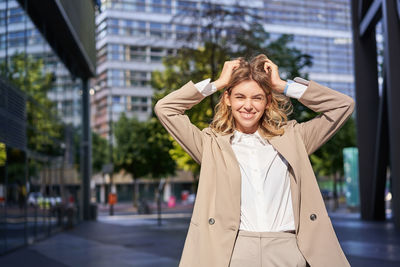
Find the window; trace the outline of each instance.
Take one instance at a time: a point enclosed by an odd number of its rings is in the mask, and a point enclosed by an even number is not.
[[[163,24],[161,23],[152,23],[154,22],[150,23],[150,36],[157,37],[162,37],[163,35]]]
[[[146,7],[145,0],[137,0],[136,3],[136,10],[139,11],[145,11],[145,5]]]
[[[163,48],[152,47],[150,50],[150,58],[151,62],[161,62],[163,57],[165,56],[165,52]]]
[[[162,4],[162,0],[152,0],[152,2],[151,11],[155,13],[162,13],[163,11]]]
[[[119,96],[112,96],[112,102],[115,103],[120,103],[121,99],[121,97]]]
[[[109,70],[108,71],[108,85],[111,86],[123,86],[123,74],[121,70],[111,69]]]
[[[146,86],[148,85],[147,72],[141,71],[131,71],[127,70],[125,73],[125,78],[126,86]],[[136,100],[132,99],[133,103],[134,102],[139,100]]]
[[[126,59],[126,60],[141,61],[146,61],[146,47],[144,46],[127,46],[126,48],[129,52],[127,53],[128,55]]]

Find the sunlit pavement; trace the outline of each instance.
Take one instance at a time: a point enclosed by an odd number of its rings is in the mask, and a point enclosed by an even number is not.
[[[190,207],[185,210],[181,208],[176,212],[170,211],[162,216],[162,225],[158,227],[156,214],[145,215],[129,214],[118,214],[109,217],[105,212],[101,214],[96,222],[87,222],[79,224],[74,230],[59,233],[43,241],[8,254],[0,258],[0,266],[93,266],[136,266],[140,267],[155,266],[177,266],[182,249],[190,218]],[[343,249],[352,266],[400,266],[400,233],[391,222],[363,222],[359,220],[359,215],[341,211],[334,213],[329,213]]]

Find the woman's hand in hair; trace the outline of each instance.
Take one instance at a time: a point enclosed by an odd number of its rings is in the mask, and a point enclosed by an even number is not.
[[[233,71],[239,67],[240,65],[240,60],[234,60],[230,61],[227,61],[225,62],[221,73],[219,77],[215,82],[214,80],[214,85],[216,86],[217,90],[220,90],[226,87],[226,86],[229,82]]]
[[[269,59],[266,59],[266,61],[264,64],[264,69],[268,77],[268,84],[272,91],[276,93],[283,93],[287,82],[282,80],[279,75],[278,66]]]

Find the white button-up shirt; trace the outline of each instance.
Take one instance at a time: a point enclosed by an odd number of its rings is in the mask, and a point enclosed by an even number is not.
[[[243,230],[260,232],[265,231],[282,231],[295,229],[293,212],[290,189],[290,179],[287,165],[288,163],[274,148],[268,141],[262,138],[258,132],[251,134],[247,134],[235,131],[232,142],[232,148],[239,163],[241,174],[241,219],[239,229]]]
[[[290,178],[288,168],[288,163],[274,148],[266,139],[262,138],[258,131],[252,134],[246,134],[236,130],[231,141],[232,148],[239,164],[241,175],[241,218],[239,229],[249,231],[263,232],[268,231],[276,232],[295,229],[290,187]],[[305,85],[291,81],[285,91],[285,95],[299,99],[307,88]],[[200,82],[195,85],[199,92],[206,96],[210,95],[216,91],[214,84],[210,82],[210,78]]]

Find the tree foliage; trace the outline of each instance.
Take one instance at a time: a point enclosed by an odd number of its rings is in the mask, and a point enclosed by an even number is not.
[[[31,56],[23,53],[15,53],[10,59],[7,65],[5,61],[0,64],[0,74],[7,80],[26,94],[27,98],[26,106],[27,122],[28,148],[33,151],[43,154],[57,156],[63,153],[62,143],[63,137],[63,125],[61,121],[57,116],[54,104],[47,96],[48,92],[52,88],[53,80],[53,74],[44,72],[44,65],[42,59],[35,59]]]
[[[92,167],[93,173],[99,172],[102,171],[103,165],[107,164],[108,163],[110,158],[109,156],[110,152],[109,148],[109,144],[107,140],[98,134],[94,132],[92,132]]]
[[[6,147],[4,143],[0,142],[0,167],[5,166],[6,160],[7,160]]]
[[[135,180],[136,178],[148,176],[155,178],[159,178],[174,173],[175,169],[175,162],[170,158],[169,151],[172,147],[168,136],[163,128],[155,118],[145,122],[141,122],[134,118],[129,118],[123,113],[120,117],[114,128],[114,132],[116,143],[114,150],[114,164],[117,171],[122,169],[131,174]]]

